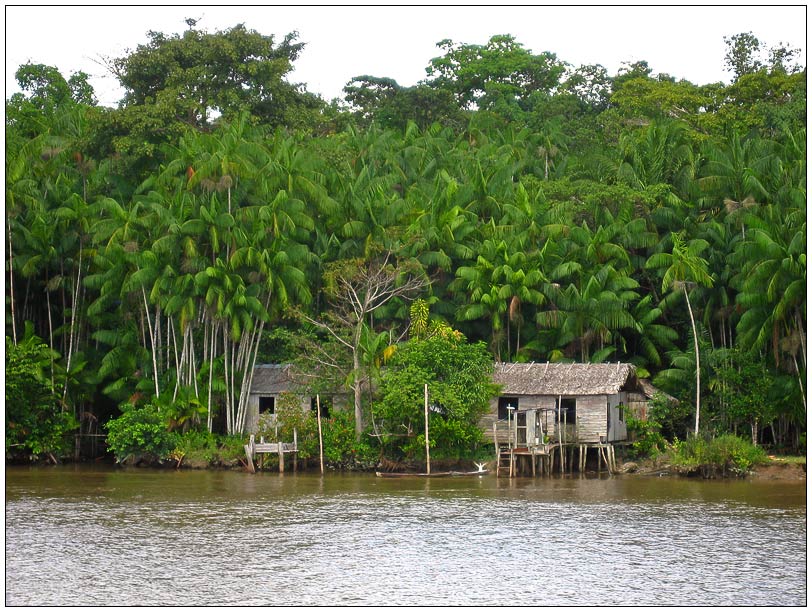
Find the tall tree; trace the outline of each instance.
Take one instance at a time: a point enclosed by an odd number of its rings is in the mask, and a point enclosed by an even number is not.
[[[319,319],[301,312],[302,319],[325,332],[351,355],[352,369],[348,373],[349,385],[353,392],[356,438],[360,439],[364,424],[362,408],[362,383],[364,378],[362,370],[363,353],[361,342],[368,317],[377,310],[396,298],[411,298],[429,284],[418,265],[408,261],[393,261],[390,252],[370,260],[356,259],[338,261],[328,266],[325,272],[325,288],[331,308]]]
[[[312,116],[325,104],[300,85],[289,83],[285,78],[293,69],[293,63],[304,49],[304,43],[296,42],[297,33],[288,33],[278,45],[274,38],[237,25],[229,29],[210,33],[191,28],[180,35],[167,36],[159,32],[148,32],[149,41],[127,55],[111,60],[111,68],[125,90],[121,110],[114,114],[112,128],[119,149],[150,155],[155,154],[157,144],[174,140],[188,127],[208,129],[218,114],[229,120],[245,110],[253,119],[272,126],[309,124]]]
[[[708,265],[707,261],[700,257],[700,253],[708,246],[707,242],[700,240],[685,241],[683,235],[672,233],[671,239],[672,245],[672,253],[657,253],[651,256],[646,264],[647,268],[663,270],[662,291],[681,291],[685,298],[692,329],[695,355],[696,375],[696,406],[694,434],[699,435],[700,403],[700,359],[699,342],[696,323],[688,291],[689,284],[697,284],[705,286],[711,286],[712,280],[707,270]]]

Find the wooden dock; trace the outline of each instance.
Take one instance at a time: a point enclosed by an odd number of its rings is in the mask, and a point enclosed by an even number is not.
[[[274,454],[278,455],[280,473],[284,473],[284,454],[293,454],[293,470],[296,471],[297,467],[297,463],[298,443],[296,430],[294,428],[293,437],[294,439],[292,443],[280,442],[266,443],[263,438],[257,443],[253,434],[250,436],[249,443],[244,445],[247,461],[247,465],[250,472],[254,473],[256,470],[254,463],[254,457],[260,454],[260,468],[264,462],[264,456],[268,454]]]

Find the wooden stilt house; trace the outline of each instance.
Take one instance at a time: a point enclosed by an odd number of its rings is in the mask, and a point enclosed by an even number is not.
[[[479,423],[487,435],[492,433],[498,456],[509,450],[511,457],[511,474],[515,454],[547,455],[558,450],[563,458],[567,446],[572,451],[576,446],[583,455],[588,447],[605,448],[627,440],[626,411],[632,404],[636,416],[645,412],[645,403],[656,390],[650,385],[643,385],[636,375],[634,366],[630,364],[544,363],[495,363],[494,382],[502,387],[500,395],[492,400],[490,412]],[[611,452],[605,455],[608,467]]]

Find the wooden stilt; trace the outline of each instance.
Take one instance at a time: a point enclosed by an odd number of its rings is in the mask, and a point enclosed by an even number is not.
[[[324,474],[324,466],[323,443],[323,438],[321,418],[320,399],[319,395],[317,393],[316,397],[317,411],[317,420],[319,440],[319,448],[320,470],[321,474]]]
[[[253,455],[254,437],[252,434],[250,437],[249,444],[244,445],[247,461],[247,467],[251,473],[255,473],[255,467],[253,461]]]
[[[293,450],[293,470],[295,474],[297,472],[298,454],[297,450]],[[297,431],[294,427],[293,435],[294,433],[294,449],[298,449]],[[281,446],[281,441],[280,444]]]

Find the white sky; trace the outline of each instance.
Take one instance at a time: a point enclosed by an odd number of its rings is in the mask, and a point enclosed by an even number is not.
[[[77,69],[89,73],[100,104],[114,106],[123,95],[115,80],[98,61],[102,57],[119,57],[147,40],[146,31],[153,30],[169,35],[186,30],[186,17],[199,18],[198,28],[214,32],[242,23],[278,41],[294,29],[306,45],[289,80],[306,83],[309,91],[320,93],[326,100],[342,96],[342,88],[352,77],[366,74],[392,78],[407,87],[426,77],[425,69],[431,59],[443,54],[435,44],[446,37],[461,43],[484,44],[492,34],[510,34],[534,54],[549,51],[575,67],[585,64],[601,64],[614,76],[623,63],[646,60],[655,73],[662,72],[700,84],[731,80],[724,68],[725,37],[749,31],[769,47],[784,43],[803,51],[799,62],[806,64],[806,5],[784,6],[729,5],[708,7],[639,5],[611,6],[367,6],[159,6],[5,6],[6,98],[17,90],[14,72],[26,61],[57,66],[66,78]]]

